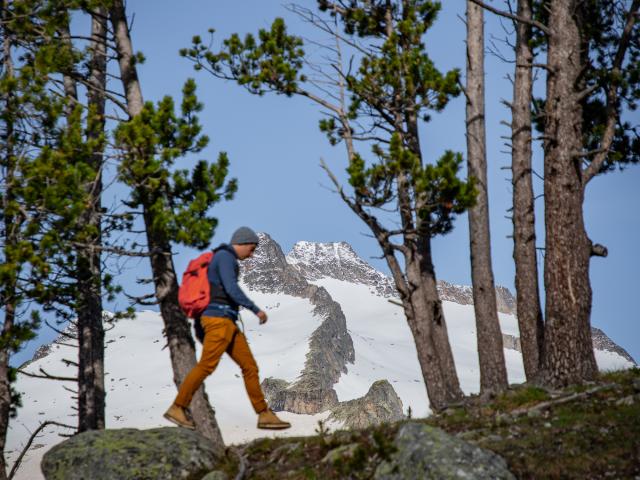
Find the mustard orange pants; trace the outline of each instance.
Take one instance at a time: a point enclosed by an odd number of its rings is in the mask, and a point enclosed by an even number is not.
[[[226,351],[241,369],[246,389],[254,410],[258,413],[267,408],[266,402],[259,382],[258,367],[247,342],[245,335],[241,332],[233,321],[227,318],[219,317],[201,317],[201,324],[205,332],[202,355],[197,365],[191,370],[182,383],[174,403],[180,407],[187,408],[191,402],[193,395],[204,381],[206,377],[212,373],[218,365],[222,355]]]

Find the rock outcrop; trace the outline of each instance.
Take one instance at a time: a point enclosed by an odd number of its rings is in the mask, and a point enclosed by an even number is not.
[[[436,283],[441,301],[449,301],[463,305],[473,305],[473,288],[469,286],[454,285],[445,281],[440,280]],[[498,312],[509,314],[516,315],[516,300],[507,287],[495,286],[496,293],[497,307]]]
[[[386,422],[393,422],[401,420],[404,418],[402,402],[390,383],[386,380],[379,380],[373,383],[366,395],[360,398],[348,401],[342,402],[333,408],[329,420],[341,422],[344,427],[358,429],[364,428]]]
[[[177,479],[190,480],[200,480],[209,472],[214,470],[219,459],[216,455],[209,440],[195,432],[180,428],[157,428],[149,430],[125,429],[82,432],[53,447],[44,455],[41,465],[42,472],[47,480],[173,480]]]
[[[519,337],[508,334],[502,333],[503,344],[503,348],[507,349],[511,349],[520,352],[522,351],[521,346],[521,342]]]
[[[377,468],[374,476],[374,480],[455,479],[494,480],[515,480],[515,476],[508,470],[505,460],[491,451],[485,450],[448,434],[439,429],[415,422],[409,422],[401,427],[394,441],[394,445],[397,450],[388,461],[382,462]]]

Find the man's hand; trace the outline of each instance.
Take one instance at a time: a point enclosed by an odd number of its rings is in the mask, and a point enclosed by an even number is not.
[[[267,322],[268,318],[266,313],[264,311],[260,310],[257,314],[258,318],[259,318],[259,322],[261,325]]]

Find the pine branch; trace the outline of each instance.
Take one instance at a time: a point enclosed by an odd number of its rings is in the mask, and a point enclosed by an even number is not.
[[[583,177],[583,188],[585,188],[588,182],[599,173],[607,159],[609,149],[613,141],[618,117],[618,87],[615,81],[611,79],[607,94],[606,119],[606,125],[600,147],[602,151],[594,159],[584,172]],[[628,12],[626,22],[611,69],[610,76],[614,79],[620,76],[623,61],[630,43],[634,25],[638,17],[640,6],[640,0],[634,0]]]

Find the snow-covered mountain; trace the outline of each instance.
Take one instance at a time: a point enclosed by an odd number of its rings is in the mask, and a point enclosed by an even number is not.
[[[287,254],[267,235],[261,233],[261,242],[254,257],[242,265],[243,288],[269,315],[268,323],[261,326],[251,313],[243,313],[245,332],[258,362],[265,392],[272,406],[284,410],[282,416],[293,424],[293,429],[269,434],[274,436],[313,434],[319,420],[326,421],[333,429],[342,426],[362,426],[373,421],[397,418],[410,407],[415,417],[429,414],[428,402],[413,341],[401,308],[389,302],[395,294],[392,280],[359,258],[348,244],[300,242]],[[106,344],[107,428],[169,426],[161,416],[176,395],[160,314],[141,310],[134,319],[107,323]],[[15,387],[23,394],[23,406],[10,426],[7,453],[9,465],[13,462],[32,432],[45,420],[76,425],[72,384],[32,378],[21,375]],[[244,390],[239,369],[226,355],[214,374],[207,379],[206,388],[227,444],[244,442],[268,434],[255,428],[256,419]],[[462,389],[467,393],[478,392],[479,375],[471,288],[440,282],[439,287],[451,342]],[[516,384],[524,380],[514,299],[507,289],[497,288],[509,381]],[[40,349],[25,370],[38,374],[41,369],[52,375],[74,376],[74,367],[67,360],[73,361],[77,354],[71,339],[62,336],[53,343]],[[40,479],[39,463],[44,451],[62,439],[63,428],[51,425],[34,441],[15,479]],[[604,370],[634,366],[633,359],[602,332],[594,330],[594,346],[599,367]]]

